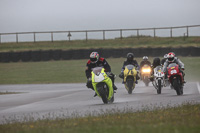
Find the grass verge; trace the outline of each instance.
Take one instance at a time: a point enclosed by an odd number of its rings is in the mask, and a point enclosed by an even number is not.
[[[63,83],[81,83],[86,82],[85,72],[86,64],[87,60],[65,60],[61,61],[57,61],[37,62],[28,62],[6,63],[0,63],[0,84],[30,84]],[[186,81],[200,81],[200,68],[199,70],[200,62],[200,57],[180,57],[180,58],[185,64]],[[121,80],[118,76],[121,71],[121,68],[125,59],[126,58],[108,58],[107,60],[112,68],[112,72],[117,75],[116,82],[121,82]],[[143,58],[141,58],[136,58],[139,64],[142,59]],[[152,62],[153,58],[151,56],[150,61]]]
[[[143,132],[154,133],[156,132],[163,133],[195,133],[199,132],[200,128],[200,104],[185,103],[185,104],[177,106],[179,107],[162,108],[158,108],[154,110],[150,110],[147,108],[141,111],[127,110],[123,113],[118,112],[112,113],[108,112],[102,115],[96,116],[89,116],[81,118],[74,118],[62,119],[50,120],[48,119],[44,120],[40,120],[33,122],[8,124],[0,125],[0,131],[4,133],[36,133],[59,133],[57,132],[90,133],[98,132],[107,133],[119,133],[123,132],[127,133],[130,132],[139,133]]]
[[[151,47],[153,48],[158,47],[186,47],[190,46],[199,47],[200,45],[200,37],[189,37],[184,39],[183,37],[166,38],[162,37],[155,37],[157,38],[149,37],[142,37],[138,39],[139,38],[134,37],[130,37],[128,38],[119,39],[99,40],[89,40],[87,41],[83,40],[65,41],[45,42],[35,42],[37,43],[32,42],[28,42],[10,43],[1,43],[0,46],[0,52],[17,51],[39,50],[48,50],[53,49],[51,50],[60,49],[64,50],[73,49],[81,49],[100,48],[126,48]]]

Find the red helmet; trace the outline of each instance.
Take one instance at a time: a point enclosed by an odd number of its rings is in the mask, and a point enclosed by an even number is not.
[[[173,52],[169,52],[171,53],[168,53],[167,58],[169,62],[173,62],[175,58],[175,54]]]
[[[99,60],[99,56],[98,52],[92,52],[90,55],[90,57],[91,63],[95,63]]]

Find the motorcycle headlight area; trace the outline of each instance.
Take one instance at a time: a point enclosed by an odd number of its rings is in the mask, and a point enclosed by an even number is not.
[[[151,71],[151,69],[149,68],[147,69],[142,69],[142,72],[145,73],[150,73]]]
[[[104,80],[105,78],[103,74],[101,72],[99,75],[95,75],[94,78],[94,82],[100,82]]]

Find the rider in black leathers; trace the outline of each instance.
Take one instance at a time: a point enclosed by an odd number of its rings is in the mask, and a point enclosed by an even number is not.
[[[138,69],[139,71],[140,66],[138,64],[136,60],[134,60],[134,54],[132,53],[128,53],[127,55],[127,59],[128,60],[124,61],[123,66],[121,70],[121,72],[119,76],[120,78],[124,79],[124,76],[123,71],[125,70],[125,66],[130,65],[130,64],[135,66],[137,71]],[[140,79],[138,75],[138,72],[136,77],[136,83],[138,83],[137,80],[139,80]]]
[[[156,66],[161,66],[161,63],[160,58],[156,57],[153,59],[153,63],[151,67],[152,69],[151,78],[150,76],[150,81],[153,81],[154,79],[154,68],[158,67]]]

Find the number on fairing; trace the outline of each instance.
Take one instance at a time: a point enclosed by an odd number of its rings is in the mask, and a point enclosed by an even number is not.
[[[176,70],[172,70],[171,73],[172,74],[177,73],[177,71]]]

